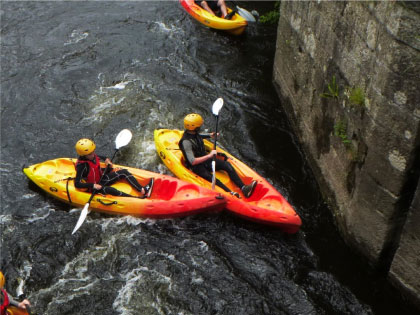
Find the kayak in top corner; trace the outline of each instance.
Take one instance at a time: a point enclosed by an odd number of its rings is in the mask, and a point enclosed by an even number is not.
[[[280,228],[287,233],[295,233],[299,230],[302,223],[300,218],[293,208],[279,192],[261,176],[245,164],[234,157],[230,154],[217,146],[217,151],[226,154],[229,158],[228,160],[245,184],[250,184],[252,180],[257,180],[257,185],[253,193],[249,198],[245,198],[241,190],[232,182],[227,174],[223,171],[216,171],[216,177],[231,190],[240,194],[240,199],[223,190],[222,188],[216,186],[216,190],[224,195],[227,199],[226,209],[244,218],[261,223],[276,226]],[[184,132],[180,130],[162,129],[158,129],[154,131],[155,144],[158,154],[164,163],[171,171],[174,175],[183,180],[211,189],[211,183],[194,173],[185,166],[182,152],[179,148],[178,144]],[[208,152],[213,149],[213,143],[205,139],[203,139]]]
[[[229,20],[222,18],[216,16],[207,11],[200,6],[195,3],[194,0],[179,0],[184,9],[195,19],[202,24],[214,29],[223,30],[235,35],[239,35],[243,33],[247,25],[247,21],[237,13],[232,16]],[[229,14],[232,10],[227,7],[228,12]]]
[[[126,169],[144,186],[149,182],[150,178],[154,178],[154,186],[150,197],[143,199],[139,198],[105,195],[99,194],[95,195],[90,204],[90,209],[111,214],[128,215],[150,218],[169,218],[190,215],[208,211],[216,212],[222,210],[226,203],[226,199],[218,193],[178,179],[171,176],[113,164],[114,168]],[[50,160],[24,168],[23,171],[27,176],[31,180],[42,189],[57,199],[77,207],[83,208],[91,196],[90,192],[75,188],[74,183],[76,172],[75,167],[76,159],[68,158]],[[140,193],[124,180],[120,180],[111,186],[132,196],[140,196]],[[106,166],[101,162],[102,167]]]

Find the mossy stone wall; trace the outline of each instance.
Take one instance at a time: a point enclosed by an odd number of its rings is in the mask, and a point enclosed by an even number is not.
[[[376,268],[390,277],[395,285],[403,290],[420,307],[420,210],[418,193],[420,164],[420,4],[397,2],[313,1],[281,1],[276,54],[274,64],[274,82],[296,132],[302,143],[320,184],[325,197],[333,209],[337,224],[345,240]]]

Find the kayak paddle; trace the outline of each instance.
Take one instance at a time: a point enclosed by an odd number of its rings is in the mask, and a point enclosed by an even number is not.
[[[216,146],[218,129],[218,120],[219,116],[218,115],[224,103],[222,98],[218,98],[214,103],[212,107],[212,111],[213,113],[216,117],[216,127],[214,145],[214,150],[216,150]],[[212,190],[216,189],[215,188],[216,174],[215,165],[216,167],[216,156],[213,156],[212,167]]]
[[[245,9],[238,6],[235,2],[236,1],[230,1],[235,5],[235,9],[237,13],[247,21],[250,22],[256,22],[254,15]]]
[[[131,131],[127,129],[123,129],[117,136],[115,140],[115,151],[111,161],[111,163],[119,149],[125,146],[131,141],[132,135]],[[97,191],[94,189],[88,201],[85,205],[83,209],[76,225],[72,233],[72,235],[78,230],[85,220],[89,212],[89,207],[92,200]],[[101,177],[99,183],[102,179],[106,172],[108,168],[108,166],[104,171]]]

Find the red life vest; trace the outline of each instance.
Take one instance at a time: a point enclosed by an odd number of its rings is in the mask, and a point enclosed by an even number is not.
[[[7,292],[3,289],[1,289],[1,293],[0,294],[4,297],[2,298],[3,302],[0,307],[0,314],[2,315],[6,315],[6,310],[9,305],[9,298]]]
[[[76,164],[76,168],[79,164],[83,163],[87,163],[89,166],[89,171],[88,175],[85,179],[87,183],[91,183],[98,184],[101,178],[102,174],[102,170],[100,165],[100,161],[99,157],[95,154],[94,158],[96,163],[90,160],[84,160],[78,159],[77,163]]]

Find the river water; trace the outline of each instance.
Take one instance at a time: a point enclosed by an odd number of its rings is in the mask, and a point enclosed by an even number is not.
[[[7,288],[14,296],[19,283],[31,301],[37,314],[362,314],[411,313],[392,289],[349,250],[339,236],[298,143],[292,132],[272,84],[272,69],[277,28],[261,24],[251,25],[243,36],[235,37],[205,28],[190,18],[176,1],[164,2],[110,2],[55,2],[1,2],[1,267],[7,276]],[[226,103],[219,116],[220,143],[267,178],[293,204],[303,221],[302,230],[295,235],[286,235],[275,229],[242,220],[227,213],[209,214],[170,220],[155,220],[109,216],[92,213],[77,234],[70,235],[80,212],[47,196],[23,175],[22,166],[60,157],[75,157],[74,144],[80,137],[94,138],[99,153],[111,156],[115,137],[122,128],[133,130],[133,141],[116,157],[116,163],[169,174],[155,153],[153,130],[159,127],[182,128],[182,117],[191,112],[199,112],[205,119],[205,127],[212,130],[215,121],[210,112],[211,104],[219,97],[223,97]],[[243,7],[263,13],[272,8],[272,3],[242,2]]]

